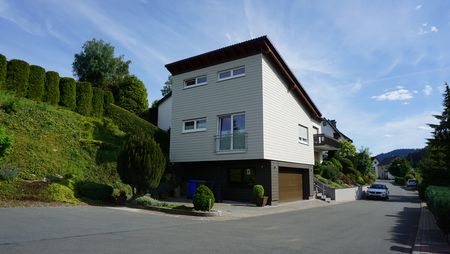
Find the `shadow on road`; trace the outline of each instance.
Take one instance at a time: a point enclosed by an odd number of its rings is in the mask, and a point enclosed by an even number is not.
[[[394,245],[390,247],[390,250],[405,253],[411,253],[414,242],[416,236],[417,228],[420,212],[420,207],[404,207],[402,211],[395,215],[384,215],[390,217],[395,217],[396,221],[391,231],[391,238],[386,240],[391,240]],[[402,199],[408,200],[410,201],[402,201],[402,200],[396,202],[417,202],[417,197],[408,197],[402,196]],[[414,200],[410,199],[410,198],[414,198]]]
[[[389,201],[392,202],[410,203],[418,203],[419,201],[418,197],[416,196],[406,196],[394,195],[390,195],[389,197]]]

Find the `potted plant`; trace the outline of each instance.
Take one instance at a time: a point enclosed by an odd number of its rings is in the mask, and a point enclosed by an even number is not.
[[[262,185],[254,185],[253,188],[253,194],[255,195],[256,201],[256,205],[262,207],[266,205],[267,205],[268,197],[269,196],[264,196],[264,189]]]

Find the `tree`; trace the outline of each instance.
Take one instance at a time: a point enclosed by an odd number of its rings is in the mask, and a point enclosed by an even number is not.
[[[114,84],[129,74],[129,65],[132,61],[125,61],[123,55],[116,57],[114,55],[114,48],[111,44],[107,43],[102,40],[98,40],[94,39],[87,41],[83,44],[83,50],[79,53],[74,55],[73,70],[75,76],[78,77],[79,81],[85,81],[90,82],[99,87],[111,89]]]
[[[358,153],[356,153],[354,160],[354,165],[357,170],[363,175],[368,175],[370,171],[372,168],[372,161],[370,155],[369,149],[367,148],[361,148]]]
[[[135,135],[132,135],[125,143],[121,149],[118,157],[117,170],[123,182],[132,186],[133,196],[144,194],[149,189],[158,187],[160,181],[165,169],[166,160],[158,144],[151,138],[143,134],[139,134]]]
[[[402,157],[396,157],[391,163],[391,164],[388,169],[389,173],[390,173],[395,176],[400,177],[404,177],[407,173],[411,171],[411,166],[409,162],[406,158]]]
[[[354,145],[350,142],[346,140],[343,140],[338,143],[340,143],[340,147],[336,154],[336,156],[343,158],[351,159],[352,161],[356,154],[356,149]]]
[[[119,82],[119,91],[117,97],[115,99],[116,103],[115,104],[125,109],[138,115],[145,111],[148,108],[147,91],[143,82],[139,80],[136,76],[128,76]]]
[[[166,96],[168,94],[172,91],[172,87],[173,81],[171,74],[168,78],[168,79],[164,84],[163,89],[162,87],[161,92],[162,96]]]

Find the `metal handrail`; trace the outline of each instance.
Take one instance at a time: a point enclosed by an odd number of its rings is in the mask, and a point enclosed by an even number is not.
[[[326,196],[326,193],[325,184],[321,182],[316,178],[314,176],[314,184],[316,192],[322,193],[322,195]],[[319,192],[319,189],[321,189],[321,192]]]
[[[216,152],[238,151],[246,151],[248,146],[248,136],[247,132],[239,132],[241,133],[223,134],[222,134],[214,136],[215,142],[215,148]],[[229,139],[230,145],[229,149],[221,149],[221,143],[222,139]],[[234,142],[238,140],[243,142],[238,144],[242,145],[237,147],[235,143]]]

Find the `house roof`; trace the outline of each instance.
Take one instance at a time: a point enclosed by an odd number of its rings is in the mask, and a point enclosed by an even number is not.
[[[258,54],[262,54],[267,57],[290,87],[291,89],[304,106],[306,106],[307,110],[312,117],[321,120],[321,113],[287,65],[273,45],[270,41],[267,36],[262,36],[257,38],[232,45],[202,54],[188,58],[165,65],[172,75],[176,75],[203,68],[242,58]]]
[[[160,99],[158,101],[156,104],[156,106],[158,106],[171,97],[172,93],[171,90],[170,92]]]
[[[322,119],[322,120],[327,122],[329,126],[330,125],[333,129],[333,130],[344,138],[351,142],[352,144],[353,142],[353,140],[348,137],[340,131],[338,130],[336,126],[336,122],[333,123],[329,120],[325,118]]]

